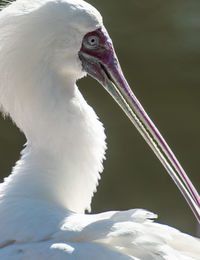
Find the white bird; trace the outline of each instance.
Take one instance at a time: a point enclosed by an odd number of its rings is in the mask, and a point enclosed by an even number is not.
[[[0,13],[0,103],[3,113],[10,116],[15,123],[25,134],[27,142],[20,159],[13,169],[11,174],[0,186],[0,260],[61,260],[68,259],[93,260],[124,259],[155,260],[200,260],[200,241],[173,228],[152,222],[156,215],[145,210],[139,209],[124,211],[115,211],[96,214],[84,214],[85,209],[90,210],[91,199],[99,181],[106,147],[104,129],[92,108],[87,104],[76,85],[77,80],[88,74],[97,79],[119,104],[140,132],[160,160],[183,194],[198,220],[200,220],[200,202],[198,194],[174,155],[130,89],[123,75],[110,38],[104,27],[100,13],[92,6],[81,0],[18,0],[5,7]]]

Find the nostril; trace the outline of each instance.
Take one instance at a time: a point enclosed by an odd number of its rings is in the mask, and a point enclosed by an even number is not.
[[[112,81],[113,81],[109,73],[105,67],[102,63],[99,63],[99,64],[101,68],[104,72],[109,80]]]

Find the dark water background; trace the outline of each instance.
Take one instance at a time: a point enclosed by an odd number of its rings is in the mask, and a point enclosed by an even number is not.
[[[97,7],[104,17],[104,22],[113,40],[123,70],[134,92],[139,99],[170,145],[200,193],[200,160],[199,156],[200,144],[200,120],[199,116],[200,106],[200,0],[127,0],[123,1],[109,0],[89,0],[90,3]],[[192,234],[196,233],[197,225],[196,221],[183,198],[161,165],[126,117],[110,97],[99,84],[89,77],[80,81],[78,85],[87,100],[95,109],[106,129],[108,146],[107,159],[104,164],[105,168],[98,190],[93,200],[92,208],[94,212],[117,209],[144,208],[159,214],[159,222],[166,223]],[[19,157],[19,153],[25,141],[23,134],[7,119],[0,118],[0,174],[1,180],[8,175],[15,162]]]

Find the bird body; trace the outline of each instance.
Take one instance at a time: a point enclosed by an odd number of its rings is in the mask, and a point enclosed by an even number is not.
[[[104,129],[93,109],[87,104],[76,85],[76,81],[86,75],[78,55],[82,45],[82,40],[86,34],[101,28],[106,33],[101,16],[95,8],[81,0],[17,0],[0,12],[0,102],[4,114],[9,115],[26,136],[27,142],[20,159],[15,166],[11,174],[0,186],[0,260],[17,260],[92,259],[99,259],[180,260],[200,260],[200,241],[165,225],[154,223],[152,219],[156,217],[153,213],[143,210],[116,211],[97,214],[83,214],[86,209],[90,211],[90,204],[103,168],[106,146]]]
[[[34,203],[29,199],[28,203],[35,206],[36,210],[30,209],[30,214],[27,219],[22,218],[19,223],[21,231],[17,230],[17,234],[18,240],[10,240],[1,245],[0,258],[6,260],[12,260],[39,259],[44,260],[48,259],[52,260],[57,259],[98,259],[96,260],[105,259],[139,259],[158,260],[162,259],[179,260],[200,260],[199,240],[170,227],[153,222],[149,219],[155,218],[155,214],[139,209],[124,211],[119,211],[107,212],[94,215],[73,213],[66,210],[57,208],[55,206],[42,204],[41,208],[38,202]],[[23,220],[25,225],[22,226]],[[18,212],[21,209],[17,208]],[[19,241],[20,238],[24,240]]]

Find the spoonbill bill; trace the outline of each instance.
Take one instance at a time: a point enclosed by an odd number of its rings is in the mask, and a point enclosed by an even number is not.
[[[164,166],[182,193],[198,221],[200,221],[200,202],[199,195],[169,147],[131,90],[122,72],[111,40],[103,24],[101,15],[94,7],[82,0],[18,0],[11,3],[0,12],[0,102],[2,113],[11,117],[28,139],[20,159],[16,164],[11,173],[0,186],[0,260],[62,260],[66,259],[89,260],[127,259],[144,260],[200,260],[200,241],[173,228],[153,222],[156,215],[145,210],[139,209],[124,211],[113,211],[96,214],[84,214],[86,209],[90,211],[91,200],[99,180],[106,147],[104,129],[94,111],[85,101],[76,84],[77,80],[88,74],[100,82],[100,83],[121,107]]]

